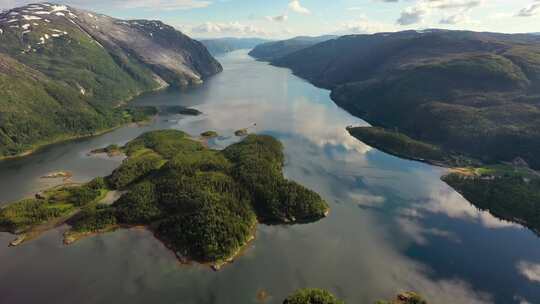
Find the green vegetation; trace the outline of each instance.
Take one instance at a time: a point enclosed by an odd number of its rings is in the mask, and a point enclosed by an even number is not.
[[[0,46],[0,119],[0,156],[9,156],[16,155],[40,145],[59,140],[90,135],[130,122],[137,122],[147,118],[147,111],[117,107],[121,102],[129,99],[145,91],[156,89],[159,85],[149,76],[133,77],[116,62],[114,57],[85,34],[78,30],[69,29],[71,38],[42,46],[35,52],[21,53],[20,49],[24,48],[21,41],[10,33],[3,34]],[[60,26],[60,30],[69,30],[64,26]],[[31,34],[42,35],[38,30]]]
[[[220,135],[217,132],[213,131],[206,131],[202,133],[201,132],[201,136],[207,138],[212,138],[217,137]]]
[[[525,169],[518,169],[508,166],[494,166],[492,167],[472,169],[468,171],[451,173],[441,178],[447,183],[463,195],[468,200],[477,207],[483,210],[487,210],[494,215],[508,221],[517,222],[526,226],[537,233],[540,233],[540,176]]]
[[[72,226],[71,232],[79,233],[82,232],[96,232],[105,231],[109,229],[117,224],[117,220],[114,211],[106,205],[97,204],[99,205],[95,205],[86,207],[71,220]]]
[[[189,108],[181,106],[167,106],[160,108],[164,111],[168,113],[175,114],[179,114],[191,116],[197,116],[202,114],[202,112],[198,110],[193,108]]]
[[[404,158],[428,162],[434,164],[446,166],[466,166],[477,162],[458,155],[453,155],[446,152],[436,145],[429,144],[416,140],[396,131],[392,131],[376,127],[358,127],[354,128],[348,128],[349,133],[356,138],[367,144],[387,153],[395,155]]]
[[[427,304],[427,301],[425,300],[419,295],[413,292],[406,292],[399,294],[395,300],[391,301],[379,301],[375,303],[377,304]]]
[[[344,36],[330,41],[324,42],[273,61],[276,65],[289,67],[297,74],[320,86],[332,89],[332,97],[335,102],[353,114],[364,119],[373,125],[399,131],[412,139],[438,147],[445,153],[462,154],[490,164],[522,158],[534,169],[540,169],[540,70],[540,47],[534,36],[437,30],[423,33],[409,31],[386,34]],[[419,147],[424,152],[429,152],[429,146]],[[421,154],[412,158],[425,158]]]
[[[181,109],[177,112],[180,114],[186,115],[197,116],[202,114],[203,113],[196,109],[187,108],[183,108],[185,109]]]
[[[315,220],[325,216],[328,208],[325,203],[319,195],[293,182],[283,178],[282,171],[284,158],[282,144],[271,137],[267,136],[248,135],[242,142],[228,147],[223,152],[226,157],[234,163],[231,172],[232,176],[249,191],[253,198],[254,206],[257,212],[259,219],[265,222],[299,222]]]
[[[78,186],[62,186],[48,190],[37,195],[36,198],[27,199],[8,205],[0,210],[0,230],[15,233],[23,233],[31,231],[38,226],[59,220],[72,214],[80,208],[85,206],[89,206],[99,201],[105,196],[107,192],[102,179],[98,178],[86,184]]]
[[[1,210],[0,211],[0,229],[6,231],[13,233],[20,233],[25,231],[36,225],[42,224],[59,217],[69,214],[74,208],[74,206],[69,204],[59,204],[49,203],[46,201],[35,199],[27,199],[13,204]]]
[[[115,189],[122,189],[160,167],[166,162],[159,154],[149,150],[144,150],[135,157],[127,158],[119,168],[115,169],[111,175],[107,179],[108,184]]]
[[[118,155],[119,155],[122,153],[121,149],[118,145],[114,144],[112,144],[104,148],[102,148],[96,149],[91,151],[92,154],[97,154],[104,153],[111,157]]]
[[[98,134],[127,123],[144,121],[157,112],[155,108],[135,109],[124,107],[125,102],[142,93],[163,88],[168,84],[183,85],[193,82],[200,83],[202,79],[221,71],[221,67],[202,45],[170,27],[158,22],[138,21],[136,26],[97,14],[101,18],[71,18],[52,14],[46,19],[34,15],[23,7],[12,10],[15,21],[12,26],[7,26],[6,20],[10,11],[0,12],[0,24],[3,30],[0,40],[0,158],[16,156],[53,142]],[[185,72],[167,65],[153,54],[167,53],[165,51],[185,59]],[[132,40],[145,41],[143,49],[129,41],[122,41],[121,31]],[[97,33],[98,22],[105,22],[109,31]],[[36,18],[32,22],[27,22],[22,18],[23,13]],[[68,9],[81,15],[87,14],[72,8]],[[24,32],[22,28],[25,22],[30,29]],[[159,33],[155,33],[155,26],[160,27]],[[146,37],[154,31],[151,39]]]
[[[332,90],[332,99],[349,112],[368,121],[376,128],[349,128],[350,133],[366,143],[387,152],[406,158],[420,160],[445,166],[474,167],[473,172],[452,174],[443,178],[450,185],[460,192],[473,204],[501,218],[519,222],[538,232],[539,224],[538,175],[532,171],[521,175],[496,165],[520,160],[520,166],[540,170],[540,47],[536,36],[530,35],[511,35],[462,31],[433,30],[425,32],[409,31],[369,35],[351,35],[318,44],[272,61],[275,65],[289,67],[296,74],[309,80],[315,84]]]
[[[336,298],[336,297],[326,290],[313,288],[309,288],[305,289],[301,289],[297,291],[293,294],[284,300],[283,304],[345,304],[345,302]],[[398,295],[395,300],[391,301],[377,301],[376,304],[428,304],[422,297],[417,294],[413,292],[405,292]]]
[[[414,140],[400,133],[372,127],[349,128],[351,135],[368,144],[388,153],[401,157],[452,167],[467,167],[454,169],[451,173],[442,177],[442,180],[459,192],[470,202],[480,209],[485,210],[502,219],[522,224],[540,234],[540,174],[526,167],[520,167],[513,165],[505,164],[477,167],[480,163],[462,156],[448,155],[438,147]]]
[[[51,204],[56,207],[61,203],[69,207],[69,211],[83,210],[69,220],[72,230],[66,234],[65,242],[70,243],[93,233],[110,231],[122,226],[146,226],[182,259],[189,259],[219,267],[238,254],[253,237],[257,222],[273,224],[311,222],[323,218],[328,212],[328,206],[319,195],[294,182],[285,179],[282,172],[284,157],[282,143],[269,136],[249,135],[242,142],[232,145],[221,151],[208,149],[200,142],[190,138],[186,133],[174,130],[146,132],[119,149],[129,156],[109,177],[96,179],[82,186],[54,189],[44,193],[43,204]],[[41,223],[61,215],[37,208],[35,201],[20,201],[2,210],[0,219],[9,220],[2,227],[22,226],[28,223]],[[106,192],[105,187],[126,192],[112,205],[97,205]]]
[[[321,289],[317,289],[312,288],[308,289],[302,289],[295,292],[295,293],[284,300],[283,304],[344,304],[344,302],[338,299],[328,291]]]

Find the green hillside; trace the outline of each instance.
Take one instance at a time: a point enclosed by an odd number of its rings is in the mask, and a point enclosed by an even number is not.
[[[445,150],[464,154],[488,163],[512,160],[520,156],[533,168],[540,168],[540,68],[540,39],[533,35],[510,35],[454,31],[433,31],[422,32],[415,31],[366,35],[347,36],[325,42],[274,61],[274,64],[291,68],[295,73],[321,86],[332,89],[332,97],[335,102],[353,114],[366,120],[373,125],[397,130],[414,139],[439,146]]]
[[[142,118],[130,116],[132,111],[122,107],[126,101],[142,93],[162,88],[166,86],[198,83],[206,77],[221,71],[221,67],[201,44],[165,25],[157,22],[133,21],[128,22],[60,5],[41,3],[13,9],[0,13],[0,158],[18,155],[45,144],[69,138],[91,135]],[[133,44],[132,37],[137,37],[137,44]],[[152,58],[159,53],[160,57]]]

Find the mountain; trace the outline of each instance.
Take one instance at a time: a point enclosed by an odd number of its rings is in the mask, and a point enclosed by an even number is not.
[[[291,68],[294,73],[318,85],[332,90],[332,97],[335,102],[353,114],[377,126],[400,131],[413,139],[435,145],[446,151],[457,152],[487,163],[508,162],[519,158],[535,169],[540,169],[540,72],[540,37],[526,34],[514,35],[462,31],[428,30],[420,32],[414,31],[346,36],[321,43],[272,61],[276,65]]]
[[[338,36],[327,35],[315,37],[301,36],[286,40],[271,42],[264,43],[257,46],[248,54],[256,59],[268,61],[275,60],[279,58],[283,57],[295,52],[312,46],[319,43],[333,39],[337,38]]]
[[[252,49],[258,45],[269,42],[270,41],[266,39],[256,38],[218,38],[216,39],[204,39],[200,40],[207,48],[211,54],[216,55],[227,53],[237,50],[244,49]]]
[[[169,86],[185,87],[201,83],[208,77],[221,71],[222,67],[209,53],[203,45],[160,21],[136,20],[126,21],[66,6],[43,2],[0,12],[0,158],[26,152],[40,145],[64,139],[94,134],[101,131],[115,127],[132,119],[122,106],[124,102],[141,93]]]

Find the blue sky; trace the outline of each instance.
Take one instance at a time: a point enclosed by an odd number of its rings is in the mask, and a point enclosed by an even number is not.
[[[540,32],[540,0],[58,0],[57,2],[93,10],[116,17],[129,19],[134,18],[158,19],[174,26],[194,37],[222,37],[226,36],[284,38],[299,35],[307,35],[365,33],[430,28],[466,29],[479,31],[516,32]],[[0,0],[0,8],[7,8],[36,1],[20,0]]]

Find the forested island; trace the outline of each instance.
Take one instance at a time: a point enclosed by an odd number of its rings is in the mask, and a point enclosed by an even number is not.
[[[329,292],[327,290],[314,288],[308,288],[304,289],[300,289],[288,297],[284,300],[283,304],[345,304],[345,302],[339,299]],[[398,295],[395,300],[389,301],[378,301],[374,304],[428,304],[422,297],[417,294],[413,292],[405,292]]]
[[[253,239],[257,223],[274,224],[288,224],[314,222],[328,215],[329,208],[325,201],[316,193],[294,182],[285,179],[282,172],[284,160],[282,144],[273,137],[253,134],[221,151],[209,149],[200,141],[194,139],[182,131],[164,130],[146,133],[119,148],[127,157],[120,166],[107,177],[95,179],[83,185],[64,185],[39,193],[35,198],[27,199],[11,204],[0,210],[0,230],[21,235],[12,245],[17,245],[38,235],[42,232],[66,222],[72,227],[65,234],[65,242],[70,243],[89,235],[111,231],[123,227],[145,226],[183,261],[195,261],[209,264],[218,269],[237,255],[248,242]],[[101,204],[102,200],[109,191],[120,191],[123,195],[112,204]]]

